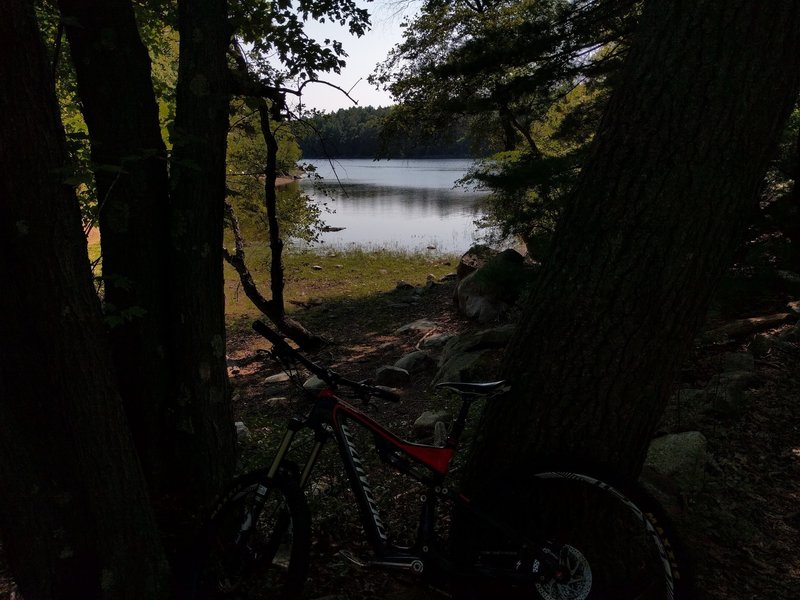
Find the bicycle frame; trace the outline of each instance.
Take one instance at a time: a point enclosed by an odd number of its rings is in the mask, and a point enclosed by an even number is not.
[[[534,544],[506,525],[495,520],[472,505],[465,495],[451,491],[444,483],[465,423],[470,404],[476,397],[462,396],[463,404],[444,447],[414,443],[403,440],[363,413],[338,397],[330,389],[323,389],[307,417],[291,419],[268,473],[269,478],[274,477],[287,454],[296,433],[304,429],[312,429],[315,434],[314,443],[300,474],[300,488],[307,484],[324,445],[331,436],[336,440],[349,482],[358,504],[363,527],[376,558],[369,565],[383,568],[405,570],[418,574],[432,570],[455,571],[452,561],[438,547],[436,533],[436,504],[439,499],[449,500],[489,527],[500,532],[525,552],[526,557],[520,557],[519,552],[508,552],[508,565],[501,569],[488,567],[476,569],[474,565],[463,575],[511,577],[530,582],[549,574],[550,566],[559,564],[557,556],[545,545]],[[373,435],[375,447],[381,460],[425,486],[415,543],[407,548],[390,543],[357,448],[347,423],[354,420]]]

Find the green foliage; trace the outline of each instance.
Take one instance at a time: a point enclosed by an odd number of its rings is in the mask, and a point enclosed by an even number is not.
[[[488,201],[486,225],[499,225],[502,236],[520,235],[536,255],[544,252],[565,195],[578,172],[583,152],[596,127],[611,82],[625,52],[626,36],[638,19],[637,3],[631,0],[530,0],[489,2],[462,0],[450,3],[431,1],[425,3],[419,16],[404,23],[404,38],[372,77],[373,82],[384,85],[402,105],[386,122],[388,132],[411,123],[427,136],[457,119],[466,124],[470,136],[504,149],[476,166],[463,182],[493,192]]]
[[[305,30],[305,24],[310,20],[321,22],[332,21],[348,27],[351,35],[361,36],[370,25],[367,9],[359,8],[354,0],[232,0],[229,5],[231,25],[237,37],[245,43],[249,59],[258,73],[273,85],[279,86],[288,80],[316,80],[321,72],[339,72],[344,65],[345,52],[340,41],[327,39],[319,41],[309,37]],[[279,67],[273,58],[277,56]]]
[[[519,237],[525,242],[531,255],[541,259],[545,254],[565,199],[580,171],[580,167],[600,113],[599,107],[605,102],[607,89],[592,90],[581,84],[553,105],[542,120],[532,125],[531,134],[536,141],[539,152],[534,154],[527,146],[511,151],[498,153],[476,164],[460,183],[492,192],[484,202],[486,213],[481,225],[495,228],[501,239]]]
[[[267,149],[261,131],[258,111],[250,109],[246,102],[236,99],[231,105],[231,126],[228,137],[227,180],[228,194],[242,222],[252,222],[267,231],[266,211],[264,195]],[[320,211],[297,186],[280,187],[277,196],[277,212],[282,236],[314,240],[321,226]],[[288,124],[273,124],[275,136],[278,142],[278,173],[291,174],[296,170],[296,164],[300,157],[300,150]]]
[[[486,147],[478,148],[468,139],[466,128],[463,123],[455,121],[444,132],[440,131],[426,137],[414,125],[398,114],[404,110],[401,106],[376,108],[369,106],[343,109],[330,113],[318,113],[301,123],[298,129],[301,133],[299,141],[303,156],[309,158],[378,158],[473,157],[485,151]]]

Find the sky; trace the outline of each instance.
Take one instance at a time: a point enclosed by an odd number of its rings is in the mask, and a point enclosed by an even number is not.
[[[350,96],[357,101],[359,106],[387,106],[394,103],[389,93],[375,89],[367,80],[377,64],[383,61],[392,47],[402,40],[402,30],[400,26],[404,15],[413,15],[417,2],[399,2],[391,0],[375,0],[369,3],[359,0],[359,6],[368,8],[371,16],[372,28],[361,38],[352,37],[345,27],[341,27],[337,24],[309,22],[306,28],[308,35],[317,39],[331,38],[341,41],[348,55],[345,59],[347,64],[340,75],[326,74],[319,76],[324,80],[350,91]],[[339,91],[326,85],[317,83],[307,85],[303,92],[303,107],[328,111],[328,112],[356,105]]]

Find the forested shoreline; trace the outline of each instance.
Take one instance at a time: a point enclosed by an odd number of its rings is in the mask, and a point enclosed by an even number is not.
[[[407,128],[386,130],[385,123],[395,109],[394,107],[376,107],[368,106],[343,109],[333,112],[316,114],[305,122],[299,124],[297,138],[304,158],[474,158],[485,156],[493,151],[489,146],[472,138],[466,126],[455,118],[451,125],[431,134],[411,124]]]

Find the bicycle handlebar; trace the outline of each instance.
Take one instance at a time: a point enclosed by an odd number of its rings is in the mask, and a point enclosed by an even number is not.
[[[255,321],[252,326],[255,331],[272,343],[274,352],[285,357],[293,359],[299,362],[333,389],[341,385],[351,388],[366,400],[372,395],[389,401],[396,402],[400,401],[400,396],[390,388],[383,386],[377,386],[344,378],[334,371],[310,360],[287,343],[281,335],[273,330],[261,321]]]

